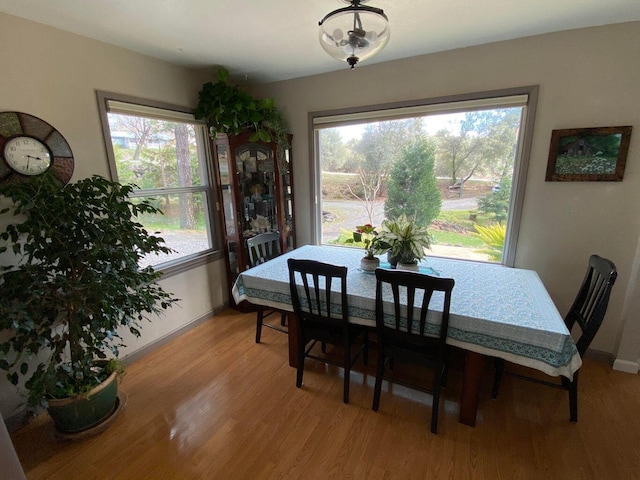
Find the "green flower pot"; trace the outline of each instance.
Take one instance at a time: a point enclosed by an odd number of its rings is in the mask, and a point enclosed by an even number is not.
[[[63,399],[48,399],[48,413],[53,419],[57,430],[64,433],[78,433],[96,426],[111,416],[116,409],[117,395],[117,372],[113,372],[104,382],[96,387],[87,394]]]

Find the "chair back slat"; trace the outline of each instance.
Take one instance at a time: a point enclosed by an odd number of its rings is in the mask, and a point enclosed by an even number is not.
[[[582,332],[576,344],[579,354],[583,356],[597,332],[605,316],[609,301],[611,290],[617,277],[617,270],[615,264],[609,260],[593,254],[589,260],[589,264],[583,282],[574,302],[565,319],[566,326],[571,331],[575,324],[578,324]]]
[[[347,267],[328,264],[312,260],[288,259],[289,281],[293,307],[299,322],[311,321],[316,322],[325,322],[336,324],[348,323],[347,287],[346,285]],[[301,281],[305,295],[301,297],[299,287]],[[340,312],[338,316],[335,312]]]
[[[422,342],[426,345],[441,343],[443,349],[448,332],[451,292],[455,283],[453,279],[447,278],[441,278],[413,272],[376,269],[376,326],[379,336],[391,336],[397,339],[403,339],[410,343]],[[434,292],[442,292],[442,311],[439,324],[429,325],[427,321],[428,317],[429,306],[434,296]],[[419,322],[415,320],[416,304],[416,298],[419,294],[423,297],[420,302]],[[393,318],[389,318],[389,313],[385,309],[383,305],[393,300]],[[390,286],[386,290],[392,292],[391,299],[384,297],[384,285]],[[404,292],[406,309],[401,308]]]
[[[278,256],[281,254],[280,245],[280,236],[278,232],[270,232],[260,234],[246,240],[246,244],[249,258],[249,266],[252,267],[261,264]]]
[[[421,308],[420,325],[420,331],[425,331],[427,316],[428,309],[431,299],[433,295],[433,291],[429,290],[425,290],[423,295],[423,299]]]

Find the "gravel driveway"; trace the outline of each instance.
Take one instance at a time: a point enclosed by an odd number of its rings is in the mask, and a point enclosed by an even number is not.
[[[325,220],[322,225],[323,235],[323,241],[329,241],[338,237],[343,230],[352,231],[356,225],[368,223],[369,219],[362,203],[356,200],[340,200],[336,201],[323,201],[323,209]],[[434,244],[430,251],[433,255],[440,256],[484,261],[488,261],[488,256],[477,252],[472,248],[453,245]],[[477,198],[462,198],[460,199],[443,199],[442,204],[442,210],[473,210],[477,208]],[[382,203],[376,208],[373,220],[374,226],[379,226],[384,218],[383,205]]]
[[[327,213],[324,216],[327,221],[323,221],[323,238],[336,238],[340,233],[342,229],[352,230],[357,225],[369,223],[369,220],[362,202],[355,200],[338,200],[334,201],[323,201],[322,210]],[[442,210],[473,210],[477,208],[477,198],[462,198],[450,200],[446,199],[442,201]],[[374,226],[379,226],[384,218],[383,203],[380,203],[377,207],[374,215],[373,222]]]

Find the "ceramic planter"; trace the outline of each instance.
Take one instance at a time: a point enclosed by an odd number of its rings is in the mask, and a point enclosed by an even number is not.
[[[376,268],[379,267],[380,261],[378,257],[370,258],[365,257],[361,259],[361,261],[360,268],[364,271],[375,271]]]
[[[419,267],[418,263],[405,264],[405,263],[398,262],[396,268],[397,270],[412,271],[419,271]]]
[[[390,265],[392,269],[393,268],[395,269],[399,260],[400,256],[401,255],[392,255],[391,252],[387,252],[387,261]]]
[[[48,413],[54,420],[56,429],[63,433],[78,433],[93,428],[110,417],[117,408],[117,372],[113,372],[104,382],[90,391],[87,395],[83,395],[61,399],[48,399]]]

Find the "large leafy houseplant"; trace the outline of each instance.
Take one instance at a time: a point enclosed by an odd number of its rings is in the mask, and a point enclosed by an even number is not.
[[[138,215],[159,211],[146,201],[135,202],[129,198],[134,188],[96,176],[62,186],[52,174],[44,174],[24,181],[0,186],[1,201],[12,206],[0,210],[0,220],[4,227],[0,232],[0,253],[5,252],[3,258],[12,257],[10,263],[0,265],[0,329],[10,337],[0,345],[0,367],[8,372],[8,377],[13,384],[18,384],[20,376],[24,377],[29,406],[46,406],[48,399],[83,396],[109,375],[110,369],[96,366],[96,359],[116,358],[123,344],[122,329],[126,329],[136,336],[140,336],[141,322],[152,314],[158,314],[178,300],[156,283],[160,274],[151,267],[139,268],[139,259],[150,253],[169,252],[162,239],[149,233],[134,219]]]
[[[421,226],[412,221],[404,214],[396,219],[388,219],[383,221],[378,234],[377,241],[387,246],[390,256],[397,257],[399,263],[410,265],[415,264],[425,257],[425,249],[429,249],[431,245],[431,237],[428,231],[427,227]]]

